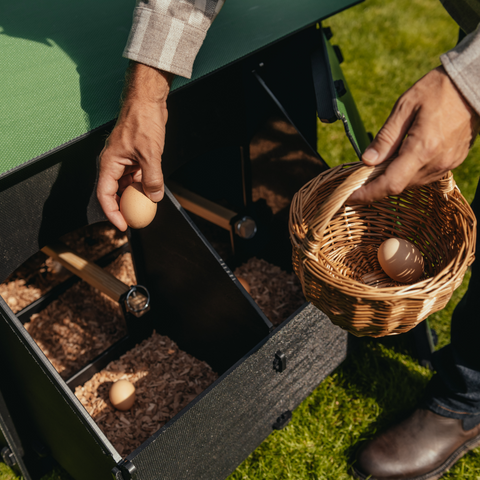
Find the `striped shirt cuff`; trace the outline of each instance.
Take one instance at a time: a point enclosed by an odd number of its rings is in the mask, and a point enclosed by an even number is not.
[[[193,63],[204,40],[209,27],[223,4],[223,0],[211,2],[207,0],[203,8],[207,7],[207,12],[191,6],[187,7],[188,3],[178,2],[174,12],[165,8],[150,9],[142,5],[137,6],[134,11],[132,28],[123,54],[126,58],[191,79]]]

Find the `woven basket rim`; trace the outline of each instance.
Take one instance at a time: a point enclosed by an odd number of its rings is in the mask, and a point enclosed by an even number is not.
[[[358,294],[363,298],[373,300],[383,300],[393,297],[407,297],[420,294],[431,295],[450,289],[452,285],[460,274],[460,269],[454,269],[455,264],[464,263],[471,265],[473,258],[469,261],[467,252],[463,246],[444,268],[432,276],[411,284],[383,287],[369,285],[340,272],[329,273],[321,259],[316,261],[307,256],[300,260],[305,265],[317,263],[320,269],[310,273],[318,277],[342,293],[351,296],[356,296],[352,290],[358,290]],[[362,162],[356,161],[339,165],[326,171],[319,175],[327,181],[330,176],[334,176],[346,170],[356,170],[365,166]],[[460,189],[455,185],[460,197],[449,196],[448,201],[454,202],[459,209],[464,208],[471,210],[470,206],[461,194]],[[316,181],[318,177],[316,177],[306,183],[296,194],[301,195],[309,191],[311,184]],[[296,224],[295,232],[290,225],[290,236],[301,240],[300,227]],[[430,184],[412,187],[408,187],[405,191],[412,190],[425,190]],[[473,214],[473,230],[475,230],[476,218]],[[392,195],[388,197],[396,198],[401,195]],[[319,257],[323,256],[319,251]],[[326,258],[325,263],[329,262]]]
[[[294,195],[290,209],[289,226],[294,270],[299,278],[307,300],[327,314],[333,323],[358,336],[380,337],[409,331],[434,312],[445,307],[453,292],[461,283],[467,268],[474,260],[477,221],[469,204],[456,186],[452,173],[448,172],[438,181],[422,186],[408,187],[398,195],[391,195],[370,204],[345,205],[352,192],[383,174],[389,166],[389,161],[373,167],[357,161],[329,169],[307,183]],[[426,261],[424,272],[418,281],[404,284],[387,280],[375,255],[380,246],[387,238],[402,238],[418,245]]]

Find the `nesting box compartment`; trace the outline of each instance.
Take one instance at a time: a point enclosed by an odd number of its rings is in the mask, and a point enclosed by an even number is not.
[[[132,251],[140,250],[143,255],[138,271],[139,283],[148,285],[152,299],[152,312],[137,321],[144,323],[141,335],[149,336],[153,329],[175,341],[182,350],[208,363],[220,377],[165,425],[133,452],[122,458],[73,393],[74,388],[99,369],[95,361],[69,380],[63,380],[2,299],[0,334],[3,365],[8,365],[2,377],[2,387],[14,422],[22,432],[30,431],[21,437],[28,452],[30,440],[34,438],[76,479],[105,479],[112,470],[118,479],[142,478],[224,478],[274,429],[282,428],[288,421],[295,408],[347,355],[347,336],[311,305],[304,306],[278,327],[274,328],[198,230],[169,193],[159,207],[159,215],[151,226],[132,235]],[[115,360],[130,347],[142,340],[136,333],[130,338],[126,337],[112,347],[119,355],[109,352],[109,360]],[[177,225],[166,235],[164,224]]]
[[[343,108],[351,96],[343,82],[336,55],[315,22],[355,3],[347,0],[333,7],[329,3],[305,1],[305,8],[289,6],[302,15],[286,15],[285,31],[277,31],[277,24],[269,21],[278,4],[267,5],[258,15],[266,17],[251,32],[238,23],[245,5],[227,3],[212,29],[198,58],[198,77],[189,82],[179,79],[170,93],[166,146],[162,161],[167,188],[153,223],[144,229],[128,233],[137,282],[150,292],[150,312],[139,318],[126,313],[127,334],[66,379],[59,374],[4,300],[0,296],[0,424],[4,457],[15,462],[27,480],[40,478],[52,457],[77,480],[116,480],[224,479],[273,431],[287,425],[296,407],[347,355],[350,337],[307,302],[279,325],[273,325],[233,274],[233,269],[255,255],[285,269],[291,268],[291,248],[288,236],[288,200],[304,182],[328,167],[316,151],[316,116],[327,122],[341,117],[345,124],[359,120]],[[0,220],[2,224],[0,282],[4,280],[27,259],[71,231],[106,220],[95,195],[98,156],[114,123],[110,108],[103,119],[77,138],[71,138],[33,159],[8,165],[0,177]],[[73,392],[97,373],[155,333],[169,338],[181,351],[208,365],[219,377],[133,451],[121,456]],[[293,128],[308,152],[301,162],[252,154],[252,140],[271,118],[280,117]],[[205,200],[200,206],[217,204],[214,213],[229,231],[231,259],[223,258],[207,239],[194,212],[190,214],[180,204],[177,186]],[[251,195],[258,186],[287,198],[280,211],[273,211],[265,194]],[[363,129],[346,130],[356,148],[369,140]],[[127,1],[118,11],[129,19],[131,5]],[[232,53],[212,48],[224,44],[232,45]],[[118,73],[113,72],[111,82],[122,83]],[[271,28],[271,37],[265,35],[265,28]],[[223,35],[233,37],[219,43]],[[124,63],[116,68],[123,73]],[[285,75],[286,66],[292,75]]]

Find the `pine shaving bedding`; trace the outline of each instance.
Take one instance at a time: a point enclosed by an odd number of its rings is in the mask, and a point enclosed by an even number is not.
[[[304,304],[305,300],[300,282],[294,273],[288,273],[262,259],[250,258],[248,262],[237,268],[234,273],[238,277],[242,277],[249,283],[252,297],[273,325],[277,326]]]
[[[124,456],[130,453],[184,408],[199,394],[215,381],[218,376],[205,362],[200,361],[183,351],[171,340],[154,332],[153,335],[96,374],[82,386],[76,387],[75,394],[87,411],[117,450],[120,455]],[[115,409],[111,404],[108,396],[111,385],[122,378],[134,384],[136,388],[136,399],[132,409],[123,412]]]
[[[0,286],[0,294],[14,313],[17,313],[44,295],[51,289],[72,275],[69,271],[40,251],[31,257],[8,277]],[[127,242],[127,236],[108,223],[98,223],[77,230],[64,236],[60,239],[82,256],[91,261],[95,261],[114,249],[119,247]]]
[[[126,328],[121,307],[114,301],[85,282],[80,281],[39,313],[33,315],[25,325],[26,329],[61,376],[66,380],[126,334]],[[104,269],[128,285],[132,285],[136,283],[131,254],[126,252]]]

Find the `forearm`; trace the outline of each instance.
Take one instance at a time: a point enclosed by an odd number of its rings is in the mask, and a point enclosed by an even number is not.
[[[162,199],[164,190],[161,160],[164,145],[165,127],[168,116],[166,102],[173,75],[145,65],[132,62],[127,72],[122,101],[122,105],[115,127],[107,140],[101,155],[99,180],[97,190],[97,195],[103,209],[110,221],[122,231],[128,227],[118,208],[119,196],[127,186],[133,182],[142,182],[145,194],[153,201],[157,202]]]
[[[132,28],[124,55],[131,60],[126,76],[119,115],[115,127],[106,142],[100,157],[100,169],[97,190],[97,196],[104,211],[110,221],[122,231],[128,227],[119,209],[119,197],[128,185],[134,182],[141,182],[145,194],[154,202],[159,202],[164,196],[163,172],[161,164],[165,138],[165,128],[168,116],[167,99],[174,74],[190,77],[193,63],[207,31],[225,0],[205,0],[201,2],[185,2],[166,0],[157,0],[153,2],[138,0]]]
[[[138,103],[142,103],[161,105],[166,102],[174,76],[172,73],[160,70],[156,68],[133,61],[131,61],[127,70],[121,99],[122,111],[126,105],[127,107]]]

